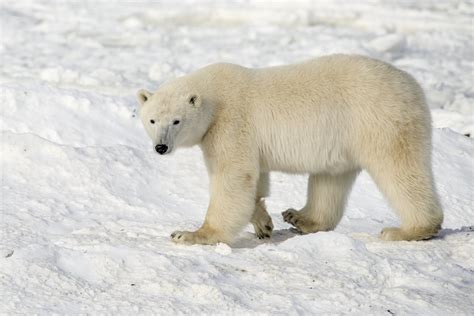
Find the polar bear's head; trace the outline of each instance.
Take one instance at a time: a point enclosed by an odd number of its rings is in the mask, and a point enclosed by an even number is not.
[[[137,95],[140,106],[140,117],[146,131],[153,143],[154,150],[161,155],[171,153],[176,147],[192,146],[200,143],[210,124],[212,118],[212,114],[199,94],[188,86],[182,84],[171,82],[160,88],[157,92],[153,93],[143,89],[139,91]]]

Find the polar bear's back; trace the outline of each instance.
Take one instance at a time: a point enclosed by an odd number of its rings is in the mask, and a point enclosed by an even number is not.
[[[259,69],[253,71],[247,111],[251,113],[253,121],[252,125],[256,125],[256,137],[264,159],[263,164],[269,168],[293,172],[301,170],[333,170],[337,173],[363,163],[364,151],[373,151],[386,146],[390,146],[401,135],[406,138],[415,134],[422,135],[421,139],[429,139],[430,127],[430,119],[422,90],[416,81],[408,74],[386,63],[365,57],[349,55],[332,55],[293,65]],[[414,146],[421,145],[412,140]]]
[[[339,105],[353,105],[357,104],[371,106],[391,98],[403,100],[413,104],[408,107],[418,106],[419,102],[410,102],[423,100],[424,96],[421,88],[411,75],[385,62],[358,55],[348,55],[338,54],[318,58],[292,65],[255,69],[253,86],[256,94],[269,101],[275,96],[282,100],[288,97],[299,98],[305,102],[310,99],[318,99],[318,104],[331,103],[331,107]],[[254,98],[260,101],[260,97]]]

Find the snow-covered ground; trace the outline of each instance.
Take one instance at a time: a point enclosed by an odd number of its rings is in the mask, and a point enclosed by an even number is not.
[[[473,42],[472,31],[473,8],[471,1],[322,1],[226,1],[75,1],[4,1],[0,5],[0,98],[1,116],[0,313],[79,314],[335,314],[340,313],[390,315],[472,315],[474,311],[474,164],[474,140],[462,134],[474,134]],[[208,198],[206,172],[198,149],[181,150],[169,157],[157,157],[136,116],[135,91],[143,86],[152,90],[166,80],[213,62],[224,61],[255,67],[290,63],[334,52],[359,53],[386,60],[413,74],[425,89],[434,120],[434,170],[438,189],[445,211],[445,222],[438,238],[424,242],[381,242],[376,236],[383,227],[397,225],[398,220],[365,172],[360,176],[351,195],[344,219],[335,231],[302,236],[294,234],[279,213],[289,207],[301,207],[305,202],[306,177],[272,174],[272,196],[266,201],[276,228],[271,241],[256,240],[249,226],[231,246],[182,246],[171,243],[168,235],[175,229],[196,229],[203,219]]]

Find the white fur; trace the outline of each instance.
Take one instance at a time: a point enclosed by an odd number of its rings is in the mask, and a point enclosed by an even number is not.
[[[165,84],[154,94],[142,90],[138,95],[142,105],[141,118],[154,144],[165,141],[171,144],[171,149],[181,146],[201,145],[210,178],[211,199],[203,226],[195,232],[174,232],[171,237],[177,242],[210,244],[221,241],[228,242],[251,220],[259,237],[269,236],[273,228],[262,198],[268,195],[268,172],[275,170],[292,173],[310,173],[307,205],[300,212],[290,209],[283,213],[284,219],[304,233],[333,229],[341,219],[348,195],[359,170],[366,169],[401,218],[401,228],[387,228],[382,233],[382,238],[389,240],[418,240],[432,237],[440,227],[443,217],[433,183],[431,167],[431,129],[430,116],[421,88],[410,75],[383,62],[361,56],[343,55],[332,55],[293,65],[258,69],[250,69],[230,64],[215,64]],[[171,121],[177,118],[183,121],[180,127],[170,131]],[[160,123],[153,127],[147,123],[152,118]],[[189,103],[190,96],[196,96],[197,104]]]

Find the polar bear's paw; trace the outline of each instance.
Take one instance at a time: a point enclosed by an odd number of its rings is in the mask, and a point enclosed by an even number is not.
[[[252,222],[252,223],[254,227],[256,236],[260,239],[269,238],[271,237],[273,229],[273,225],[271,217],[267,216],[269,217],[265,220],[267,221]]]
[[[270,238],[274,227],[271,218],[267,212],[263,199],[257,203],[255,211],[252,217],[251,222],[254,227],[255,233],[259,239]]]
[[[201,228],[194,232],[186,231],[176,231],[171,234],[171,238],[173,242],[180,244],[185,244],[189,245],[196,244],[200,244],[211,245],[216,244],[219,242],[229,242],[228,238],[223,238],[224,235],[220,234],[215,230],[207,228]]]
[[[304,234],[327,230],[317,223],[310,219],[306,216],[305,212],[301,211],[297,211],[291,208],[281,213],[282,214],[284,221],[292,225],[300,232]]]
[[[195,234],[194,232],[184,231],[174,231],[170,236],[173,242],[183,244],[194,244],[195,242]]]
[[[399,241],[404,240],[408,241],[417,240],[426,240],[436,236],[438,230],[442,227],[438,226],[430,228],[413,228],[409,230],[402,230],[401,228],[393,227],[388,227],[383,229],[380,235],[380,239],[387,241]]]

